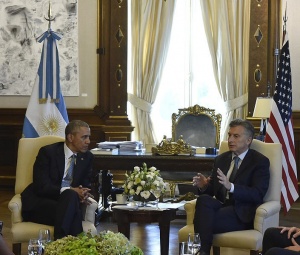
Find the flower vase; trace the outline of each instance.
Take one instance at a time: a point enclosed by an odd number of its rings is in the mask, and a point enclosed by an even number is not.
[[[148,202],[149,202],[149,201],[145,199],[141,201],[140,206],[141,207],[146,207]]]
[[[151,201],[155,201],[156,199],[154,195],[152,193],[147,199],[143,197],[140,195],[134,195],[133,198],[134,201],[138,201],[139,202],[139,206],[142,207],[146,207],[149,202]]]
[[[133,198],[134,201],[138,202],[140,203],[138,203],[140,207],[146,207],[148,202],[149,202],[149,199],[146,199],[142,197],[139,195],[134,195]]]

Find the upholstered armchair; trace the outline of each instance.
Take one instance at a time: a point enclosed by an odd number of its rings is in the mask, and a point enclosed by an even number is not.
[[[213,254],[216,255],[220,254],[220,247],[226,247],[250,250],[250,255],[258,254],[258,253],[262,248],[262,241],[265,230],[270,227],[276,227],[279,223],[279,213],[281,208],[280,201],[281,180],[282,174],[282,148],[281,144],[275,143],[265,143],[258,140],[253,140],[251,147],[252,148],[260,152],[269,158],[270,162],[270,182],[268,191],[264,198],[264,203],[257,208],[254,223],[254,229],[241,231],[236,231],[219,234],[214,235],[213,244]],[[195,211],[196,200],[193,200],[186,203],[184,206],[187,218],[185,226],[178,231],[178,238],[179,242],[187,241],[188,233],[194,233],[194,227],[193,222]],[[219,153],[222,153],[228,150],[228,142],[222,142],[220,148]]]
[[[12,236],[13,250],[14,254],[19,255],[21,251],[21,243],[28,242],[30,238],[37,237],[39,229],[49,229],[53,240],[53,234],[54,230],[53,226],[44,225],[31,222],[23,222],[21,213],[22,207],[21,198],[20,194],[32,181],[32,177],[33,165],[38,152],[41,147],[56,142],[64,141],[64,138],[56,136],[43,136],[36,138],[21,138],[19,141],[17,165],[16,171],[15,194],[8,204],[8,208],[10,209],[11,213],[12,229],[11,227]],[[95,200],[91,199],[92,204],[83,208],[83,228],[85,232],[89,231],[93,234],[97,234],[97,232],[94,224],[95,220],[95,212],[98,206],[97,202]]]

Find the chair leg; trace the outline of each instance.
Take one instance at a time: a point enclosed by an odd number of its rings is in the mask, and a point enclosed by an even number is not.
[[[13,253],[16,255],[21,255],[21,243],[13,243],[13,248],[12,246],[13,250]]]
[[[181,245],[182,243],[180,241],[179,246],[179,253],[177,254],[181,254]]]
[[[213,247],[213,255],[220,255],[220,247],[214,246]]]

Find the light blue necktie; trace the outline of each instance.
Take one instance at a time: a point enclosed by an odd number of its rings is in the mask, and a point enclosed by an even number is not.
[[[238,166],[240,158],[237,156],[236,156],[233,158],[234,162],[234,166],[231,174],[229,180],[230,182],[234,182],[233,181],[236,175],[238,168]]]
[[[69,167],[68,167],[66,176],[64,177],[62,181],[62,185],[60,186],[65,187],[70,187],[71,184],[73,179],[73,171],[75,164],[76,159],[76,155],[74,153],[70,158],[70,162]]]

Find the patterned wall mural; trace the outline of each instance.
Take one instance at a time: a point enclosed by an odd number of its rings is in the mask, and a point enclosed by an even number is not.
[[[49,0],[0,0],[0,95],[31,95],[41,55],[42,43],[37,43],[36,38],[47,30],[49,23],[45,18],[48,18]],[[51,22],[51,29],[56,32],[62,35],[62,39],[58,41],[58,46],[60,61],[60,76],[62,92],[64,96],[79,96],[78,73],[78,34],[77,11],[77,0],[51,0],[51,16],[56,19]]]

